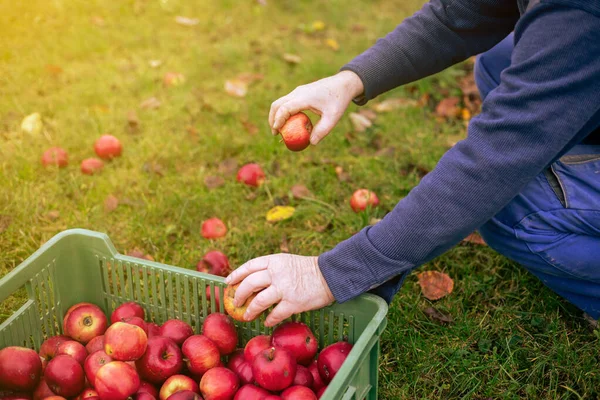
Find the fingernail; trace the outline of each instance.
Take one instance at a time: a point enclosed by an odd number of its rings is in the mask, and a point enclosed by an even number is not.
[[[248,312],[246,312],[243,317],[244,320],[248,321],[250,316]]]

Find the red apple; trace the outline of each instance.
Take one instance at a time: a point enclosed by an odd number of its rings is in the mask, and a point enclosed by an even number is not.
[[[136,393],[138,394],[143,392],[147,393],[151,395],[155,398],[158,399],[159,395],[159,391],[158,390],[155,386],[148,382],[142,380],[138,389]]]
[[[348,342],[341,341],[332,344],[324,348],[320,353],[318,359],[318,367],[320,375],[324,382],[328,384],[333,379],[352,349],[352,345]]]
[[[133,400],[156,400],[159,398],[157,397],[152,395],[152,394],[145,392],[137,392],[130,398]]]
[[[69,308],[65,314],[64,318],[63,316],[63,321],[68,318],[69,315],[76,309],[82,306],[95,306],[95,304],[87,302],[82,302],[74,304],[70,307]]]
[[[319,372],[317,359],[316,361],[315,359],[308,368],[308,370],[311,374],[313,378],[313,381],[312,388],[314,392],[318,392],[322,387],[326,386],[321,377]]]
[[[98,172],[99,172],[103,169],[104,165],[103,161],[96,158],[86,158],[88,159],[84,159],[81,163],[81,172],[88,175],[93,175]]]
[[[185,77],[182,73],[174,72],[168,72],[163,76],[163,81],[164,85],[168,87],[173,86],[178,86],[184,83],[185,81]]]
[[[178,320],[172,319],[165,322],[160,328],[160,336],[168,337],[172,339],[180,347],[186,339],[194,334],[194,332],[191,326],[185,322]]]
[[[129,302],[122,304],[113,311],[111,315],[111,323],[119,322],[126,318],[131,317],[138,317],[143,320],[145,317],[145,312],[141,305],[134,302]]]
[[[254,383],[251,364],[244,358],[243,350],[239,349],[231,355],[230,355],[227,367],[228,368],[237,374],[239,378],[242,385]]]
[[[270,395],[266,397],[265,396],[264,400],[280,400],[283,399],[279,396],[275,395]]]
[[[227,232],[227,228],[225,224],[220,219],[216,218],[209,218],[202,223],[201,231],[202,237],[209,239],[214,239],[219,238],[225,236]]]
[[[120,156],[122,152],[122,146],[120,141],[115,137],[111,135],[103,135],[96,141],[94,145],[94,149],[98,157],[105,159],[109,159]]]
[[[217,250],[213,250],[206,253],[202,259],[198,263],[196,267],[197,271],[219,276],[226,277],[231,271],[229,263],[227,256],[223,253]]]
[[[236,349],[238,338],[235,325],[230,317],[221,313],[214,313],[207,316],[204,321],[202,327],[202,334],[212,340],[219,350],[221,355],[227,355],[232,353]]]
[[[280,133],[287,148],[292,151],[301,151],[307,148],[310,144],[310,137],[313,127],[310,118],[304,113],[301,112],[292,116],[291,116],[279,130]]]
[[[366,189],[357,189],[353,194],[350,200],[350,205],[353,210],[358,213],[358,212],[366,210],[368,207],[373,208],[377,207],[379,204],[379,199],[375,193]]]
[[[202,398],[199,394],[189,390],[183,390],[185,391],[180,391],[173,394],[167,399],[169,400],[203,400]]]
[[[96,389],[101,399],[120,400],[126,400],[136,392],[140,385],[140,379],[134,368],[124,362],[118,361],[112,361],[99,369],[96,375],[95,384]]]
[[[142,357],[146,350],[147,344],[147,336],[143,329],[137,326],[122,322],[116,322],[109,327],[105,333],[105,353],[118,361],[134,361]]]
[[[265,350],[270,348],[271,346],[272,337],[269,335],[259,335],[250,339],[247,343],[244,349],[244,356],[247,361],[251,363],[253,361],[255,356]]]
[[[310,365],[318,350],[318,344],[316,339],[309,327],[305,324],[301,322],[287,322],[278,326],[274,331],[272,337],[272,346],[284,348],[294,355],[298,364],[306,366]]]
[[[104,335],[100,335],[95,337],[88,342],[85,347],[85,348],[89,355],[99,350],[103,350],[104,348]]]
[[[57,351],[57,355],[66,355],[71,357],[75,359],[79,364],[83,365],[88,354],[86,348],[80,343],[76,341],[70,340],[60,344]]]
[[[256,386],[252,384],[245,384],[239,389],[235,395],[233,400],[263,400],[271,394],[266,390],[260,387]]]
[[[327,386],[323,386],[323,387],[319,389],[316,393],[318,399],[320,399],[323,395],[327,388]]]
[[[64,397],[56,395],[52,395],[54,396],[50,396],[44,399],[45,400],[68,400],[64,398]]]
[[[166,400],[173,394],[179,391],[189,390],[196,393],[200,393],[198,385],[193,379],[184,375],[173,375],[166,380],[163,384],[159,392],[159,396],[160,400]]]
[[[46,383],[45,379],[42,376],[39,382],[39,383],[33,393],[33,400],[42,400],[48,397],[55,395],[55,393],[51,391],[51,390]]]
[[[4,395],[0,393],[0,399],[3,400],[32,400],[32,398],[30,394],[21,392],[15,392]]]
[[[181,351],[175,342],[171,339],[166,337],[157,336],[148,339],[147,348],[143,356],[137,360],[135,364],[141,378],[154,384],[161,384],[170,376],[180,373],[183,367],[183,356]]]
[[[87,380],[92,384],[90,385],[95,386],[95,378],[99,369],[110,362],[114,361],[112,357],[108,356],[103,350],[98,350],[87,357],[84,363],[84,369]]]
[[[42,156],[41,161],[44,167],[50,166],[50,165],[54,166],[58,166],[60,168],[68,166],[68,157],[67,153],[63,148],[57,147],[52,147],[45,151]]]
[[[65,355],[58,355],[49,362],[46,368],[44,375],[45,380],[49,388],[55,393],[61,396],[68,397],[72,397],[76,396],[84,389],[85,381],[85,376],[83,368],[76,360],[69,356]]]
[[[55,357],[58,350],[58,346],[62,343],[66,341],[73,340],[69,337],[64,335],[60,335],[58,336],[54,336],[47,339],[41,344],[39,352],[39,356],[45,361],[50,361],[54,357]]]
[[[97,336],[103,335],[107,328],[108,322],[106,316],[98,306],[91,304],[87,305],[83,305],[76,308],[70,313],[67,314],[63,322],[63,329],[66,335],[83,344],[87,344],[92,339]]]
[[[200,390],[205,400],[232,400],[239,387],[239,380],[236,374],[228,369],[223,367],[217,367],[209,370],[203,375],[200,384]]]
[[[133,316],[135,317],[128,317],[124,318],[121,322],[122,322],[137,326],[141,328],[147,335],[147,324],[143,319]]]
[[[82,400],[87,399],[93,397],[98,397],[98,394],[96,390],[91,388],[86,388],[74,399],[77,400]]]
[[[148,338],[154,337],[156,336],[160,336],[160,327],[158,324],[149,322],[151,323],[146,323],[146,329]]]
[[[259,353],[252,362],[252,370],[254,378],[259,385],[264,388],[271,391],[280,391],[290,386],[293,382],[296,372],[296,362],[294,356],[286,350],[281,348],[272,347]]]
[[[258,292],[251,294],[243,305],[236,307],[233,302],[235,295],[237,289],[241,283],[241,282],[234,285],[230,285],[225,288],[224,293],[224,308],[228,315],[229,315],[234,319],[241,322],[249,322],[244,319],[244,315],[246,311],[248,306],[255,297],[257,296]]]
[[[300,386],[292,386],[288,388],[281,393],[281,398],[284,400],[317,400],[317,396],[315,394],[312,390],[305,386]]]
[[[311,373],[308,368],[301,365],[297,365],[297,369],[295,377],[293,383],[293,385],[305,386],[312,389],[314,383],[314,379]]]
[[[220,362],[220,354],[217,346],[207,337],[203,335],[192,335],[182,344],[182,352],[186,359],[186,364],[190,373],[200,376],[210,369],[216,367]]]
[[[259,164],[254,163],[250,163],[243,166],[238,170],[237,177],[237,181],[253,187],[258,187],[262,185],[265,179],[265,174]]]
[[[32,392],[38,384],[42,373],[42,363],[39,355],[33,350],[27,348],[15,346],[9,346],[0,350],[0,388],[16,391]]]

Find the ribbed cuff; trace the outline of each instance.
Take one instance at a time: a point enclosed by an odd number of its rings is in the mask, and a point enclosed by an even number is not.
[[[360,106],[364,105],[371,99],[368,95],[368,90],[366,78],[363,75],[360,68],[350,63],[340,68],[340,72],[343,71],[349,71],[353,72],[358,75],[361,80],[363,84],[364,90],[362,94],[352,100],[356,104]]]

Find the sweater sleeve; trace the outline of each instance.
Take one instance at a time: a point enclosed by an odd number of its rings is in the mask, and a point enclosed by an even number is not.
[[[466,139],[458,143],[441,158],[436,167],[379,223],[360,232],[319,257],[320,268],[336,300],[342,302],[389,281],[393,282],[413,269],[445,252],[500,211],[532,179],[551,163],[600,125],[600,18],[579,9],[542,3],[526,13],[516,26],[512,65],[502,72],[501,84],[486,97],[480,114],[471,121]]]
[[[393,31],[386,36],[378,40],[376,44],[340,69],[354,71],[362,80],[365,90],[359,100],[354,100],[360,105],[380,94],[396,87],[436,73],[473,55],[488,50],[508,35],[512,30],[519,17],[519,11],[515,0],[432,0],[411,17],[405,20]]]

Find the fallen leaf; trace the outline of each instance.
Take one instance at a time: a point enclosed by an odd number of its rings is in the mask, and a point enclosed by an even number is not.
[[[222,186],[225,184],[225,180],[222,177],[218,176],[209,176],[205,177],[204,182],[205,186],[209,189],[214,189]]]
[[[326,39],[325,44],[330,48],[335,51],[338,51],[340,47],[339,43],[335,40],[335,39],[330,38]]]
[[[165,86],[170,87],[174,87],[182,85],[186,81],[185,77],[182,73],[176,72],[168,72],[164,75],[163,80],[163,82]]]
[[[483,239],[478,232],[475,231],[470,234],[462,240],[462,242],[469,243],[486,246],[487,245]]]
[[[127,114],[127,119],[128,125],[131,130],[137,130],[138,127],[140,122],[136,112],[134,111],[136,110],[129,110]]]
[[[432,319],[439,322],[443,324],[449,324],[453,322],[453,319],[451,315],[440,311],[433,307],[427,307],[424,311],[425,314]]]
[[[91,23],[97,26],[101,27],[105,26],[105,21],[102,17],[98,16],[92,16],[90,19]]]
[[[350,175],[346,172],[345,172],[341,166],[336,166],[335,169],[336,174],[339,181],[342,182],[346,182],[350,180]]]
[[[385,147],[376,151],[374,155],[377,157],[393,157],[395,153],[395,148],[393,147]]]
[[[273,200],[273,205],[276,206],[284,206],[289,204],[289,201],[287,197],[274,197]]]
[[[368,128],[372,126],[372,124],[371,120],[366,117],[365,116],[358,113],[351,113],[350,112],[349,117],[352,123],[353,127],[356,132],[363,132],[367,130]]]
[[[309,220],[308,224],[309,228],[314,231],[319,233],[323,233],[332,229],[333,228],[333,224],[331,221],[325,224],[321,225],[313,226],[312,223],[311,224]]]
[[[324,30],[326,26],[324,22],[320,20],[316,20],[318,21],[314,21],[311,26],[313,31],[320,31]]]
[[[419,283],[421,287],[422,293],[428,300],[438,300],[453,292],[454,282],[447,274],[436,271],[425,271],[417,275]]]
[[[200,20],[196,18],[190,18],[182,16],[176,16],[175,19],[176,23],[177,23],[184,26],[194,26],[199,24]]]
[[[24,132],[32,134],[39,134],[43,127],[43,125],[40,113],[36,112],[27,116],[23,119],[21,124],[21,128]]]
[[[376,112],[381,113],[388,112],[404,108],[415,107],[419,104],[415,100],[406,98],[391,98],[375,104],[372,107]]]
[[[469,73],[460,80],[459,85],[461,90],[465,96],[472,96],[479,97],[479,91],[476,84],[473,73]]]
[[[152,68],[158,68],[161,64],[162,66],[162,61],[157,59],[153,59],[155,60],[149,60],[149,66]]]
[[[253,123],[247,120],[243,120],[242,123],[247,132],[251,135],[255,135],[259,132],[259,128]]]
[[[457,97],[449,97],[442,100],[436,107],[435,113],[436,111],[437,116],[445,118],[455,118],[460,116],[461,110],[459,106],[460,99]]]
[[[469,121],[471,118],[471,113],[468,108],[463,108],[461,111],[461,118],[465,121]]]
[[[284,53],[282,57],[285,61],[291,64],[299,64],[302,60],[300,56],[293,54],[288,53]]]
[[[353,24],[351,27],[351,31],[357,33],[359,33],[365,31],[366,29],[365,25],[359,24]]]
[[[226,176],[230,176],[235,174],[237,171],[238,167],[238,163],[236,159],[234,158],[229,158],[220,162],[218,167],[218,171],[222,174]]]
[[[63,71],[63,70],[60,66],[49,64],[45,66],[46,70],[49,74],[53,76],[57,76],[61,74]]]
[[[127,253],[126,255],[132,257],[154,261],[154,258],[141,250],[137,248],[135,248]]]
[[[147,99],[140,103],[139,107],[143,109],[156,109],[160,107],[162,102],[155,97],[151,97]]]
[[[227,80],[224,87],[226,92],[230,95],[236,97],[241,97],[239,98],[245,97],[247,93],[248,87],[247,83],[238,79],[233,79],[231,80]]]
[[[284,253],[290,253],[288,240],[286,235],[285,232],[282,236],[280,247],[280,250]]]
[[[358,113],[363,116],[367,118],[372,121],[376,119],[377,117],[377,116],[376,112],[370,109],[366,108],[361,108],[359,112]]]
[[[115,210],[118,207],[119,201],[115,196],[111,194],[112,195],[107,196],[107,197],[104,202],[104,208],[106,212],[111,212]]]
[[[400,170],[400,175],[402,176],[406,176],[410,174],[411,173],[416,173],[416,174],[419,178],[423,178],[424,176],[430,172],[429,169],[423,166],[410,163]]]
[[[186,129],[187,133],[191,136],[193,137],[197,137],[199,133],[197,129],[195,127],[191,126],[187,126]]]
[[[266,217],[267,222],[276,222],[288,219],[292,217],[295,211],[295,208],[291,206],[275,206],[267,212]]]
[[[60,215],[59,211],[55,210],[50,210],[46,215],[47,218],[53,221],[57,220],[60,216]]]
[[[11,217],[7,215],[0,215],[0,234],[4,232],[10,225],[12,221],[12,217]]]
[[[313,195],[309,189],[305,186],[301,184],[296,184],[291,187],[290,191],[295,199],[299,199],[312,197]]]

